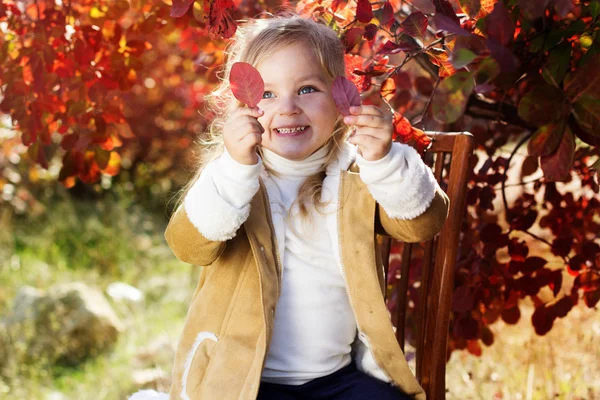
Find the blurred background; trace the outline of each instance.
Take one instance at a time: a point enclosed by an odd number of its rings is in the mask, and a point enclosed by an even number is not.
[[[394,108],[396,139],[424,151],[428,142],[423,130],[470,131],[476,140],[455,283],[447,372],[448,399],[600,399],[600,319],[597,312],[600,295],[600,202],[597,171],[600,166],[600,2],[596,0],[393,0],[389,1],[159,0],[46,0],[4,1],[0,10],[0,399],[123,399],[141,387],[168,391],[173,354],[200,268],[177,261],[162,236],[180,190],[197,166],[196,145],[212,117],[203,100],[218,81],[225,47],[239,23],[262,12],[273,12],[284,6],[335,28],[346,48],[347,74],[361,91],[364,103]],[[410,287],[413,311],[418,305],[418,258]],[[392,263],[388,286],[393,293],[399,262]],[[395,310],[395,297],[389,296],[389,309]],[[408,358],[413,337],[408,335]]]

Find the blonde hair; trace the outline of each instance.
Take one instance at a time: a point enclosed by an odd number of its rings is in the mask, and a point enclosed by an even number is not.
[[[274,16],[269,14],[269,18],[253,19],[238,27],[234,40],[227,45],[225,52],[228,56],[219,85],[206,97],[207,109],[213,113],[214,117],[208,127],[206,138],[200,140],[199,167],[194,176],[181,190],[178,204],[180,204],[191,187],[199,177],[204,166],[219,157],[224,152],[223,126],[228,117],[227,111],[231,102],[237,102],[231,91],[229,83],[229,75],[232,65],[240,60],[256,67],[261,61],[284,47],[300,43],[306,44],[308,49],[313,50],[326,77],[332,82],[336,76],[345,76],[344,48],[335,31],[324,24],[302,17],[290,11],[284,11]],[[324,170],[307,178],[300,187],[297,201],[302,216],[308,216],[308,206],[312,204],[319,210],[321,204],[320,195],[325,174]],[[334,159],[340,148],[339,144],[343,141],[349,132],[348,126],[344,124],[342,117],[338,117],[330,140],[325,144],[330,150],[326,158],[325,167]]]

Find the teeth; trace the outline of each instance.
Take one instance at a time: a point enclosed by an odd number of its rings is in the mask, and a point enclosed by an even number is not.
[[[280,133],[281,133],[285,134],[297,132],[305,130],[306,127],[297,127],[295,128],[280,128],[276,130]]]

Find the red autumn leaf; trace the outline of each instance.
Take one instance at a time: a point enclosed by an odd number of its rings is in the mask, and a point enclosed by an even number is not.
[[[462,10],[468,15],[472,18],[474,18],[478,15],[481,8],[481,5],[480,0],[459,0],[460,5]]]
[[[250,64],[243,62],[235,62],[232,67],[229,78],[231,89],[236,99],[252,108],[256,107],[262,98],[264,90],[264,82],[258,71]]]
[[[428,22],[427,18],[424,14],[419,11],[417,11],[410,14],[401,24],[402,27],[405,33],[414,38],[418,38],[423,39],[427,31]]]
[[[501,316],[502,319],[505,323],[510,324],[516,324],[520,318],[521,314],[519,309],[517,305],[513,307],[509,308],[502,311]]]
[[[354,27],[345,32],[344,36],[342,37],[342,41],[345,47],[347,52],[349,52],[359,43],[360,39],[365,33],[365,29],[358,27]]]
[[[553,325],[554,319],[557,317],[545,307],[544,305],[537,307],[532,316],[532,323],[534,327],[537,334],[542,336],[549,332]]]
[[[444,15],[450,18],[458,23],[460,23],[460,21],[453,8],[451,3],[447,0],[433,0],[433,3],[435,7],[435,10],[436,14],[439,13]]]
[[[379,29],[377,25],[370,23],[364,29],[364,35],[363,33],[364,38],[370,41],[374,39]]]
[[[486,326],[484,326],[481,330],[481,339],[483,343],[487,346],[491,346],[494,342],[494,335],[492,331]]]
[[[392,6],[388,0],[384,4],[382,14],[382,19],[381,23],[384,27],[389,28],[393,23],[395,19],[393,6]]]
[[[506,8],[502,2],[498,2],[490,15],[486,17],[486,32],[488,36],[494,39],[502,45],[507,45],[512,41],[515,29],[514,23],[513,23],[508,10]]]
[[[552,155],[540,157],[540,163],[546,179],[552,181],[564,181],[569,175],[573,163],[575,147],[575,141],[574,136],[568,126],[564,133],[560,144],[557,150]]]
[[[356,106],[360,106],[361,100],[359,92],[355,85],[348,79],[342,76],[337,76],[334,80],[332,88],[332,96],[336,106],[340,113],[344,116],[350,115],[349,107]]]
[[[209,30],[213,37],[221,37],[227,39],[234,35],[237,29],[237,24],[233,18],[232,14],[235,9],[235,6],[232,0],[213,0],[210,6],[210,10],[208,14]],[[206,13],[206,6],[205,11]]]
[[[173,0],[172,8],[170,14],[171,17],[177,18],[182,16],[186,13],[190,6],[194,1],[195,0]]]
[[[529,251],[529,249],[525,241],[521,241],[519,242],[517,238],[512,238],[509,243],[508,248],[511,259],[517,261],[525,261]]]
[[[435,14],[432,20],[432,23],[438,31],[444,31],[467,37],[471,34],[465,29],[461,27],[459,23],[455,20],[442,14]]]
[[[373,19],[373,15],[372,6],[369,0],[357,0],[356,16],[359,22],[368,23]]]
[[[468,340],[467,343],[467,348],[469,352],[470,353],[478,357],[482,355],[482,350],[478,340]]]
[[[411,0],[411,4],[419,10],[426,14],[432,14],[437,11],[431,0]]]
[[[462,285],[464,286],[460,286],[454,290],[452,301],[452,309],[454,312],[463,313],[470,312],[473,308],[475,299],[474,296],[474,291],[472,287],[467,285]]]
[[[533,135],[528,144],[528,152],[530,156],[547,156],[555,152],[561,141],[565,127],[563,119],[557,122],[541,126]]]

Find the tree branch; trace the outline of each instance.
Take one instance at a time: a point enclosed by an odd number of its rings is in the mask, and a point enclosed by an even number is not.
[[[509,104],[492,102],[485,101],[472,94],[468,101],[465,114],[475,118],[479,118],[491,120],[499,120],[514,126],[518,126],[533,132],[537,130],[537,127],[530,124],[521,118],[518,114],[517,107]]]

